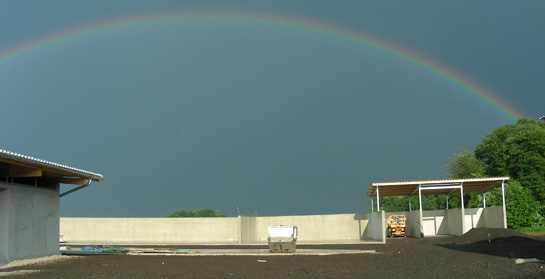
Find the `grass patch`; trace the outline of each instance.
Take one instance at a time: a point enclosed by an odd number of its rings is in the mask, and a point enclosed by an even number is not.
[[[520,232],[524,232],[523,233],[527,232],[536,233],[545,233],[545,227],[544,226],[540,227],[528,227],[516,229]]]

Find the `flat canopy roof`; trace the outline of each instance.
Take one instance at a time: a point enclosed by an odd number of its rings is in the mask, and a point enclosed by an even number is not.
[[[432,195],[452,193],[460,193],[460,188],[449,188],[449,186],[462,186],[464,193],[471,193],[476,192],[478,193],[485,192],[499,185],[503,182],[509,180],[509,177],[492,177],[488,178],[457,179],[445,180],[433,180],[411,181],[389,182],[380,182],[372,183],[367,193],[367,197],[373,197],[376,193],[378,187],[379,196],[385,197],[388,196],[408,196],[418,192],[419,187],[426,191],[422,191],[422,195]]]

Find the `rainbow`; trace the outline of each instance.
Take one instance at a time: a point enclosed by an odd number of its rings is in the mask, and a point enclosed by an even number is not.
[[[342,27],[304,19],[294,18],[265,14],[254,14],[219,12],[212,12],[196,13],[165,13],[121,18],[106,22],[79,27],[67,30],[28,42],[0,52],[0,69],[21,58],[67,42],[106,32],[111,32],[151,25],[199,22],[235,22],[255,26],[269,26],[280,29],[296,30],[335,40],[341,40],[400,62],[409,67],[457,88],[459,92],[468,96],[473,100],[484,105],[508,121],[514,122],[519,118],[525,118],[523,113],[491,91],[459,73],[425,56],[369,35]]]

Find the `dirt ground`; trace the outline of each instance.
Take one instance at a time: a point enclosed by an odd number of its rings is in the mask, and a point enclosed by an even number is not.
[[[293,255],[271,256],[267,254],[259,256],[169,256],[161,255],[147,256],[125,255],[99,255],[75,257],[56,261],[8,268],[0,270],[5,275],[1,278],[464,278],[545,278],[545,263],[531,263],[515,264],[517,258],[535,258],[545,261],[545,236],[531,236],[522,234],[512,230],[480,228],[472,230],[460,237],[431,237],[422,239],[408,238],[389,239],[386,244],[317,245],[298,245],[297,250],[314,248],[329,249],[376,250],[375,254],[364,254],[313,256]],[[184,246],[176,248],[189,249],[203,249],[203,246]],[[230,246],[224,248],[242,248]]]

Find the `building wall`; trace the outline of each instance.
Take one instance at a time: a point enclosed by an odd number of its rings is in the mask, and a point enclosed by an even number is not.
[[[59,194],[58,189],[48,189],[2,182],[0,182],[0,265],[16,260],[54,255],[59,253],[58,238],[59,240]]]

